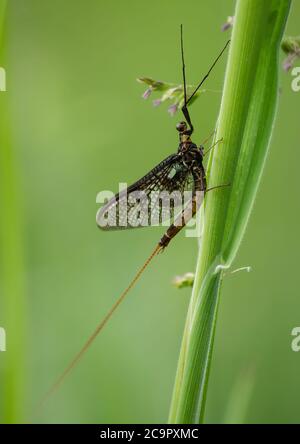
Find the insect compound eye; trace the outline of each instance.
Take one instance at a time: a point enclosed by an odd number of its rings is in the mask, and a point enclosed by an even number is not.
[[[183,122],[179,122],[176,126],[176,129],[180,132],[184,132],[187,128],[186,122],[182,121]]]

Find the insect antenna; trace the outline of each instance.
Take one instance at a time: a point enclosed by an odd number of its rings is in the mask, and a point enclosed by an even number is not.
[[[85,353],[89,348],[110,319],[118,307],[132,288],[133,288],[151,261],[158,252],[163,248],[158,244],[147,259],[143,265],[138,271],[128,286],[119,297],[115,302],[104,318],[102,320],[80,350],[58,378],[46,393],[40,402],[36,411],[37,413],[45,403],[60,386],[68,375],[77,364]]]

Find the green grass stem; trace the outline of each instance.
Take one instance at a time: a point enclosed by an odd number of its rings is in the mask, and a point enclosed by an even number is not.
[[[278,94],[279,49],[290,7],[290,0],[238,0],[236,4],[235,18],[217,127],[216,140],[223,138],[224,142],[212,152],[209,164],[209,187],[230,183],[229,187],[207,193],[205,203],[204,230],[197,263],[194,284],[180,354],[169,419],[169,423],[202,423],[204,418],[207,389],[223,272],[232,264],[244,234],[255,198],[266,159],[276,113]]]

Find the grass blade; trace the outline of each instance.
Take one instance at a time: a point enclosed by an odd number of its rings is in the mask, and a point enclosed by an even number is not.
[[[278,53],[290,6],[290,0],[238,0],[236,6],[235,19],[216,136],[216,140],[223,138],[224,143],[211,154],[209,173],[209,187],[222,184],[231,183],[231,187],[208,193],[205,204],[205,220],[203,238],[196,269],[194,285],[180,354],[169,419],[170,423],[194,423],[203,422],[204,418],[206,395],[223,270],[230,267],[236,254],[246,228],[262,173],[267,154],[277,107],[278,89]]]
[[[25,330],[25,289],[22,222],[24,215],[21,209],[22,203],[18,181],[19,176],[17,162],[11,137],[9,101],[9,91],[0,93],[0,198],[1,202],[0,225],[0,258],[1,268],[0,272],[1,298],[1,327],[5,327],[7,340],[7,350],[3,355],[3,360],[1,370],[1,400],[4,412],[1,419],[2,423],[16,423],[24,421],[25,387],[25,355],[27,347]],[[4,67],[3,34],[3,27],[5,22],[6,2],[0,0],[0,37],[1,53],[0,66]]]

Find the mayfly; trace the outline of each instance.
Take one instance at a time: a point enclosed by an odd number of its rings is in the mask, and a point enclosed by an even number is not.
[[[96,219],[99,227],[105,230],[131,228],[138,226],[145,226],[145,219],[149,222],[150,213],[157,212],[161,221],[165,219],[164,208],[158,196],[144,212],[137,225],[133,216],[130,199],[136,192],[142,192],[147,199],[153,192],[166,191],[170,193],[177,191],[182,194],[191,187],[191,197],[187,205],[175,218],[161,238],[151,254],[130,283],[114,304],[82,348],[45,396],[43,401],[60,386],[66,376],[74,367],[89,347],[144,271],[156,254],[166,248],[170,242],[196,213],[200,206],[207,189],[205,170],[203,164],[204,150],[202,144],[198,147],[191,139],[194,129],[189,112],[188,106],[201,86],[207,78],[229,44],[229,40],[191,95],[187,96],[186,78],[183,43],[183,30],[181,24],[180,41],[182,67],[184,98],[182,110],[185,120],[177,124],[176,128],[179,134],[178,152],[170,155],[162,161],[147,174],[125,190],[117,194],[98,211]],[[116,215],[112,224],[104,216],[111,211]],[[172,204],[170,213],[174,214],[176,205]],[[141,213],[141,208],[139,204],[137,212]]]

